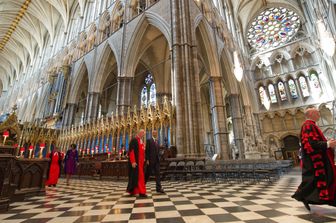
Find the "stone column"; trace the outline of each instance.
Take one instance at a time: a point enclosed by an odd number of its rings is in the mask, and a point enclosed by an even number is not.
[[[244,137],[243,132],[244,134],[244,129],[241,108],[241,100],[239,94],[231,94],[230,96],[229,94],[229,99],[230,105],[233,111],[231,115],[232,117],[232,121],[234,136],[235,143],[238,149],[239,153],[239,159],[245,158],[244,157],[245,151],[244,147],[244,143],[243,139]]]
[[[85,111],[86,117],[86,121],[90,122],[95,121],[96,121],[98,115],[99,103],[100,93],[94,92],[89,92],[87,98],[86,110]]]
[[[131,96],[132,91],[132,87],[133,81],[131,77],[118,77],[117,97],[117,102],[116,102],[119,116],[127,113],[128,109],[131,105],[131,100],[132,94]]]
[[[70,90],[70,83],[69,79],[71,70],[71,67],[69,66],[64,66],[63,65],[62,70],[64,76],[64,80],[62,86],[62,93],[60,101],[62,101],[59,103],[63,103],[61,109],[64,109],[66,105],[69,96]]]
[[[63,127],[70,126],[72,125],[75,113],[76,105],[77,104],[71,103],[67,103],[66,108],[64,112],[63,119],[62,127],[63,125]]]
[[[287,99],[289,103],[292,103],[293,99],[291,94],[290,91],[288,81],[287,80],[283,82],[285,89]]]
[[[289,68],[290,72],[293,72],[295,70],[293,60],[293,58],[290,58],[288,61]]]
[[[304,98],[302,92],[299,81],[298,77],[297,79],[294,79],[294,81],[296,88],[297,93],[300,101],[303,102],[304,102]]]
[[[222,82],[221,77],[210,77],[210,102],[212,115],[212,119],[214,138],[214,142],[217,154],[220,154],[220,158],[227,160],[229,159],[230,149],[229,140],[226,121],[227,119],[225,104],[223,92],[223,86]]]
[[[196,39],[195,41],[193,34],[190,7],[190,1],[180,0],[171,0],[172,20],[172,56],[172,83],[174,86],[173,95],[173,105],[175,105],[176,111],[176,144],[178,155],[182,156],[185,155],[190,156],[201,155],[204,150],[201,146],[202,144],[202,128],[201,105],[199,81],[199,75],[197,60],[197,50],[195,46]]]

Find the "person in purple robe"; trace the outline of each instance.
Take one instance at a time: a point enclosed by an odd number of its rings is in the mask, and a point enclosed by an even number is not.
[[[69,185],[69,181],[72,175],[76,173],[76,168],[78,164],[78,152],[76,149],[76,144],[71,144],[70,148],[67,152],[65,157],[65,161],[64,169],[66,177],[66,184]]]

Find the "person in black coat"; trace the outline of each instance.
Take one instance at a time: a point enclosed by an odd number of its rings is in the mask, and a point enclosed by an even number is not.
[[[156,191],[159,193],[164,193],[164,191],[162,188],[160,176],[160,150],[159,145],[157,141],[157,131],[153,129],[152,133],[152,137],[146,141],[146,163],[147,167],[145,176],[146,182],[149,180],[150,175],[155,175],[156,181]]]

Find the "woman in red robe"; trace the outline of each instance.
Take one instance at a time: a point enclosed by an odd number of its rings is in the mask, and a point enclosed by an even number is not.
[[[144,170],[145,160],[145,147],[143,142],[142,141],[143,135],[144,137],[145,132],[142,128],[134,139],[132,139],[129,146],[129,179],[127,188],[127,192],[131,195],[135,195],[139,194],[140,197],[147,197],[146,193],[145,178]]]
[[[48,157],[50,158],[50,162],[49,169],[48,178],[45,184],[47,186],[53,186],[55,187],[57,185],[58,179],[60,176],[60,170],[63,157],[62,153],[57,151],[59,150],[57,148],[56,146],[51,153],[46,157]]]

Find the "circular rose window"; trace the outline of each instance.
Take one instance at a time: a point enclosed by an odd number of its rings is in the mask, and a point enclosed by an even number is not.
[[[288,9],[281,7],[275,8],[270,8],[262,12],[254,19],[249,28],[247,36],[249,44],[253,47],[258,50],[265,50],[271,47],[276,47],[288,41],[293,37],[294,37],[300,27],[300,19],[298,15],[294,12]]]

